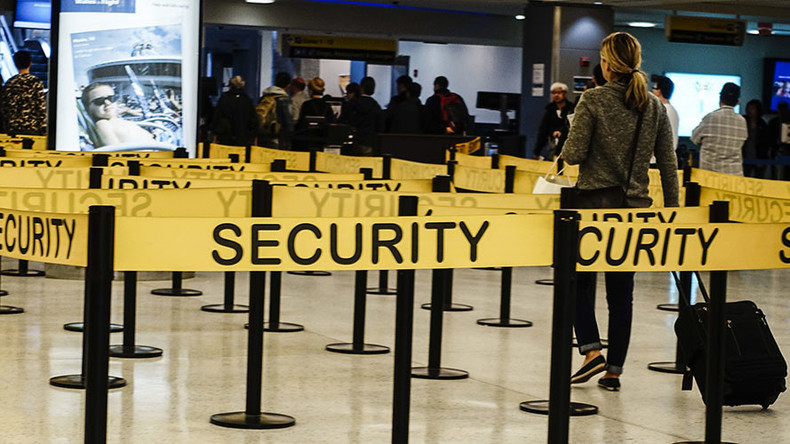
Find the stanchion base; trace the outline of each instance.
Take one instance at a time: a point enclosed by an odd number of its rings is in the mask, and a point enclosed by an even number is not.
[[[81,375],[65,375],[63,376],[58,376],[50,378],[50,384],[57,387],[71,389],[85,389],[86,379]],[[126,380],[120,377],[108,376],[108,387],[111,389],[124,387],[127,383]]]
[[[649,363],[647,367],[650,370],[662,373],[677,374],[684,374],[684,369],[677,369],[677,363],[673,361],[674,362],[657,362]]]
[[[329,344],[325,347],[327,351],[346,354],[357,354],[361,355],[376,354],[385,354],[390,352],[389,347],[373,344],[363,344],[362,349],[355,348],[353,343],[332,343],[334,344]]]
[[[554,280],[552,279],[539,279],[535,281],[535,284],[542,285],[553,286],[554,284]]]
[[[224,304],[212,304],[200,307],[202,311],[220,313],[245,313],[249,312],[249,308],[247,305],[243,305],[235,304],[229,307]]]
[[[263,412],[258,415],[249,415],[244,412],[231,412],[212,415],[210,421],[212,424],[224,427],[243,429],[275,429],[291,427],[295,424],[295,419],[291,416],[274,413]]]
[[[680,442],[676,442],[672,444],[705,444],[705,441],[682,441]],[[727,442],[721,441],[720,444],[737,444],[733,442]]]
[[[307,270],[309,271],[288,271],[287,273],[289,274],[303,276],[330,276],[332,272],[320,271],[311,271]]]
[[[304,330],[304,326],[299,324],[284,322],[279,322],[276,327],[272,325],[268,322],[264,322],[264,332],[280,332],[284,333],[295,332],[300,332]]]
[[[81,322],[70,323],[64,324],[63,328],[68,331],[75,332],[80,332],[80,333],[84,331],[84,324]],[[123,331],[123,325],[115,324],[110,324],[110,333],[117,333]]]
[[[677,304],[658,304],[656,308],[663,311],[678,312],[679,310],[679,305]]]
[[[473,307],[469,305],[453,303],[450,307],[443,307],[443,311],[449,312],[472,311]],[[426,303],[421,305],[421,308],[425,310],[431,310],[431,303]]]
[[[202,291],[191,289],[182,289],[164,288],[162,289],[157,289],[151,290],[151,294],[163,296],[188,297],[200,296],[204,293]]]
[[[477,324],[486,326],[495,327],[518,328],[530,327],[534,324],[530,321],[523,320],[517,319],[507,319],[503,320],[499,318],[487,318],[477,320]]]
[[[23,273],[16,269],[10,269],[6,270],[0,271],[0,275],[1,274],[5,276],[26,277],[37,277],[44,276],[45,272],[40,270],[27,270],[27,272]]]
[[[415,378],[423,379],[446,380],[450,380],[465,379],[469,377],[469,373],[463,370],[450,368],[429,369],[428,367],[413,367],[411,371],[411,376]]]
[[[162,356],[163,350],[159,348],[141,345],[128,346],[120,345],[111,345],[109,353],[110,357],[138,359],[151,358]]]
[[[9,294],[8,291],[4,290],[1,290],[0,288],[0,296],[5,296]]]
[[[607,349],[609,347],[608,340],[609,339],[601,339],[600,341],[603,349]],[[572,343],[572,347],[577,347],[579,346],[575,337],[574,336]]]
[[[549,415],[549,400],[537,400],[535,401],[528,401],[520,403],[520,409],[523,411],[536,414]],[[570,416],[586,416],[598,414],[598,407],[594,405],[575,402],[570,402]]]
[[[366,288],[366,294],[383,295],[396,295],[397,293],[396,289],[391,288],[383,289],[377,287]]]
[[[0,305],[0,315],[9,314],[16,314],[23,313],[24,309],[19,307]]]

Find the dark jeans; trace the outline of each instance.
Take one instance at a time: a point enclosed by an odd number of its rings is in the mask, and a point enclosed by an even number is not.
[[[607,371],[614,374],[621,374],[630,339],[633,307],[634,272],[605,272],[607,300],[609,312],[608,332],[609,346],[607,357]],[[592,350],[602,350],[595,312],[596,272],[578,272],[577,277],[577,295],[575,319],[574,325],[580,353],[583,355]]]

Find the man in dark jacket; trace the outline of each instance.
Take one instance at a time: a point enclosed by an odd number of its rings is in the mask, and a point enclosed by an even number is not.
[[[449,82],[447,78],[443,76],[439,76],[434,81],[434,95],[427,99],[425,105],[425,111],[426,119],[425,126],[426,132],[433,134],[462,134],[467,130],[469,115],[468,109],[462,97],[456,93],[452,93],[449,89]]]
[[[381,131],[381,108],[378,103],[372,96],[375,92],[375,80],[371,77],[364,77],[360,82],[361,96],[348,101],[339,120],[340,123],[344,123],[349,125],[356,129],[354,148],[354,155],[368,156],[372,154],[375,134]]]
[[[243,146],[252,145],[255,139],[258,127],[258,118],[253,100],[243,91],[245,83],[241,76],[234,76],[229,82],[229,90],[221,96],[214,114],[214,121],[212,125],[212,131],[217,138],[217,143],[225,145]]]
[[[556,82],[551,85],[551,92],[552,102],[547,105],[545,113],[540,125],[534,149],[534,158],[538,159],[542,156],[550,161],[555,156],[559,155],[566,140],[568,135],[570,125],[567,116],[573,113],[575,104],[567,99],[568,89],[567,84]]]

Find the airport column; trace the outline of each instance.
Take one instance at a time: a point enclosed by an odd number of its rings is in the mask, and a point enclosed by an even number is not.
[[[557,5],[556,3],[528,2],[524,9],[522,71],[522,90],[520,120],[520,133],[526,135],[527,144],[526,151],[528,159],[532,156],[536,135],[547,104],[551,101],[549,88],[552,83],[559,81],[568,85],[569,91],[567,99],[577,103],[581,93],[574,93],[574,77],[591,76],[593,67],[598,63],[600,43],[614,29],[614,13],[610,7],[602,5]]]

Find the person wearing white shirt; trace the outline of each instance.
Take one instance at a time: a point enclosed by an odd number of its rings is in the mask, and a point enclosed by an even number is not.
[[[652,89],[654,95],[658,97],[665,106],[672,130],[673,138],[673,146],[676,151],[678,144],[678,137],[679,117],[676,110],[669,101],[670,100],[674,90],[674,83],[668,77],[662,76],[657,76]]]

